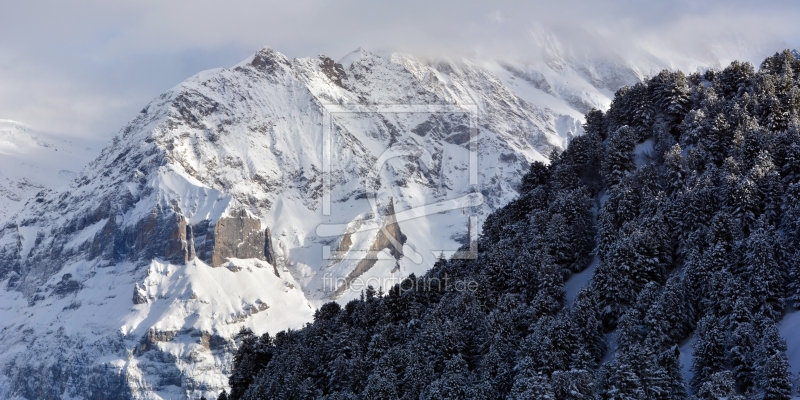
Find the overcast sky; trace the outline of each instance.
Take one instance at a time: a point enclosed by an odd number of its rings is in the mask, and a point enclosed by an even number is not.
[[[544,34],[554,34],[575,53],[596,55],[629,54],[643,49],[663,58],[714,60],[748,59],[757,62],[766,55],[787,47],[800,49],[800,4],[797,0],[776,1],[637,1],[633,0],[526,2],[495,1],[491,2],[414,0],[401,2],[344,0],[324,2],[294,0],[281,3],[265,1],[96,1],[28,1],[0,0],[0,119],[13,119],[47,131],[100,138],[112,136],[151,99],[203,69],[232,66],[265,45],[294,58],[325,54],[336,59],[360,46],[372,50],[394,49],[431,56],[443,54],[522,59],[537,57]]]

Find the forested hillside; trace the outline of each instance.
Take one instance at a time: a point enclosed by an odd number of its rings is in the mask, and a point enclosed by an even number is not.
[[[365,291],[362,300],[324,305],[305,329],[258,337],[243,330],[230,381],[229,399],[631,399],[740,398],[789,399],[793,393],[785,342],[776,326],[800,301],[800,184],[800,59],[786,50],[765,60],[757,71],[751,64],[735,62],[723,70],[689,75],[665,71],[638,85],[619,90],[608,112],[593,110],[586,116],[585,135],[574,138],[565,152],[551,155],[551,164],[534,163],[521,183],[519,198],[490,216],[484,224],[476,260],[439,260],[426,276],[408,278],[401,286]],[[692,378],[684,382],[678,347],[693,339]],[[592,277],[575,296],[567,296],[567,289],[581,270]]]

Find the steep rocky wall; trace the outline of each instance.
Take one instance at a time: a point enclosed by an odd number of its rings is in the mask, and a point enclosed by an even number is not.
[[[272,267],[276,266],[275,260],[276,262],[275,252],[272,243],[272,237],[270,229],[268,226],[265,230],[265,239],[264,252],[265,260],[274,266]]]
[[[252,217],[243,211],[233,212],[230,216],[221,218],[213,225],[208,221],[203,221],[190,229],[195,233],[192,239],[196,256],[201,260],[215,267],[224,264],[228,258],[253,258],[274,263],[274,251],[272,250],[269,230],[262,230],[260,220]],[[272,260],[267,258],[268,253]]]
[[[9,224],[3,227],[4,238],[8,243],[0,248],[0,278],[12,277],[8,285],[24,292],[33,301],[42,296],[35,297],[41,284],[60,271],[63,266],[78,259],[103,260],[107,265],[126,261],[143,262],[158,259],[177,264],[183,264],[197,257],[208,264],[216,267],[226,263],[229,258],[254,258],[275,264],[269,229],[262,229],[260,221],[244,211],[236,211],[214,223],[206,220],[191,226],[180,210],[164,207],[156,207],[148,214],[132,224],[121,224],[117,206],[105,202],[102,207],[77,217],[64,227],[49,233],[52,240],[43,240],[49,235],[40,231],[33,246],[22,255],[23,246],[19,230],[27,228]],[[101,225],[94,234],[84,242],[76,245],[70,243],[75,235],[86,229],[90,229],[93,224]]]
[[[220,218],[215,224],[206,220],[191,226],[179,211],[167,210],[162,211],[154,210],[151,214],[131,226],[121,229],[115,225],[115,218],[110,218],[104,227],[94,238],[91,245],[90,258],[103,257],[112,261],[161,259],[174,263],[185,263],[196,257],[213,266],[219,266],[225,263],[228,258],[255,258],[269,262],[266,254],[274,254],[267,238],[267,232],[261,228],[260,220],[251,217],[244,211],[233,212],[231,216]]]
[[[249,217],[247,213],[243,210],[229,217],[220,218],[216,224],[214,230],[215,243],[210,265],[218,266],[226,262],[228,258],[256,258],[261,260],[265,260],[264,252],[265,238],[265,234],[262,230],[260,220]]]
[[[217,267],[227,262],[228,258],[255,258],[263,261],[274,262],[274,251],[271,247],[271,238],[268,229],[262,230],[260,219],[251,217],[245,210],[232,212],[230,216],[220,218],[215,224],[206,220],[190,226],[182,215],[175,213],[160,216],[152,215],[138,222],[133,230],[125,232],[126,252],[137,258],[147,259],[160,258],[175,263],[184,263],[197,257],[208,264]],[[268,259],[268,254],[273,260]]]
[[[120,227],[116,223],[116,218],[109,216],[108,221],[92,240],[88,259],[93,259],[98,257],[115,262],[124,261],[148,260],[157,258],[176,263],[184,263],[194,258],[194,251],[191,246],[191,240],[187,240],[187,233],[190,229],[184,216],[178,212],[168,209],[155,209],[151,213],[131,226]]]

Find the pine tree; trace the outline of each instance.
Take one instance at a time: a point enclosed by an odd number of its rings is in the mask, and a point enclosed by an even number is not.
[[[729,364],[737,385],[739,392],[744,393],[754,387],[756,381],[755,372],[755,356],[757,345],[757,337],[756,332],[752,324],[749,320],[735,321],[730,339],[731,347],[729,351]],[[739,302],[737,306],[743,303]]]
[[[789,366],[785,356],[780,354],[772,354],[766,360],[763,369],[763,376],[761,385],[764,393],[763,399],[768,400],[788,400],[792,398],[791,383],[788,373]]]
[[[658,364],[664,371],[666,378],[662,386],[666,393],[668,399],[675,400],[687,399],[688,395],[686,385],[682,373],[682,366],[679,360],[680,354],[677,345],[665,350],[658,356]]]
[[[508,398],[516,400],[536,399],[547,400],[555,400],[555,395],[552,390],[550,383],[546,377],[536,370],[534,361],[527,357],[521,360],[515,368],[515,372],[514,383]]]
[[[768,224],[763,217],[747,239],[743,262],[746,279],[752,295],[764,314],[775,320],[782,314],[786,293],[786,279],[789,272],[783,247],[782,240],[772,226]]]
[[[584,131],[589,135],[596,135],[604,141],[607,135],[606,130],[606,124],[604,112],[595,108],[592,108],[589,113],[586,114],[586,122],[584,125]]]
[[[541,162],[536,161],[530,164],[529,172],[523,176],[520,186],[519,191],[522,194],[528,193],[538,187],[548,185],[550,174],[548,166]]]
[[[600,378],[598,384],[598,398],[606,400],[643,400],[646,398],[642,383],[635,368],[629,358],[619,358],[601,367]]]
[[[634,156],[632,152],[635,146],[635,139],[633,131],[628,126],[623,126],[610,137],[602,168],[603,174],[603,179],[607,186],[612,186],[618,184],[624,176],[635,168]]]
[[[575,369],[594,369],[605,354],[607,349],[606,339],[603,330],[600,311],[594,293],[587,286],[579,291],[574,302],[572,309],[572,320],[579,339],[579,347],[574,356],[572,367]]]
[[[787,238],[790,244],[795,245],[800,244],[800,182],[789,185],[782,199],[782,207],[783,212],[780,226]],[[800,159],[797,164],[800,165]]]
[[[684,291],[683,283],[678,275],[674,275],[667,282],[663,291],[657,301],[647,310],[644,319],[649,328],[647,343],[655,349],[662,349],[673,346],[687,337],[693,327],[693,311],[688,303],[688,299]]]
[[[754,165],[749,172],[749,179],[753,181],[757,191],[761,207],[759,215],[763,215],[770,224],[778,224],[778,215],[780,211],[781,199],[783,195],[783,188],[778,171],[773,163],[771,154],[766,151],[761,151],[758,155]]]
[[[787,347],[785,341],[781,336],[776,326],[772,321],[764,320],[762,323],[762,339],[758,351],[759,363],[759,386],[764,399],[775,400],[786,400],[791,399],[791,377],[789,371],[789,367],[785,352]]]
[[[725,336],[725,331],[719,319],[712,315],[707,315],[700,320],[697,329],[697,339],[693,346],[694,358],[692,368],[693,376],[690,384],[694,391],[699,393],[701,388],[705,382],[710,381],[713,374],[724,369],[726,359]]]
[[[686,112],[688,111],[690,99],[689,96],[689,86],[685,75],[680,71],[673,73],[667,70],[662,70],[659,74],[653,77],[648,84],[653,96],[653,103],[665,114],[673,121],[678,122],[682,121]]]
[[[391,400],[398,399],[397,382],[391,361],[388,357],[383,357],[377,364],[367,381],[363,394],[364,398],[377,399],[382,399]]]
[[[405,369],[398,389],[403,395],[402,399],[418,399],[421,393],[428,384],[434,375],[432,366],[426,362],[421,352],[413,346],[405,351],[403,358],[407,360]]]
[[[274,350],[273,341],[269,334],[267,333],[257,338],[251,330],[243,328],[235,338],[239,345],[239,350],[235,355],[233,361],[231,374],[228,380],[231,390],[230,395],[226,394],[231,400],[241,399],[254,378],[272,359]]]
[[[593,217],[592,212],[593,206],[587,192],[582,189],[558,191],[549,208],[551,218],[545,236],[545,240],[550,251],[555,264],[573,272],[580,272],[588,265],[593,247]]]
[[[579,400],[592,399],[594,392],[594,378],[593,373],[588,370],[577,369],[566,371],[555,371],[551,377],[552,387],[554,398],[561,400]]]
[[[684,188],[686,178],[687,178],[690,173],[682,154],[683,152],[681,146],[676,143],[664,154],[664,168],[666,172],[666,178],[668,186],[668,194],[672,194],[678,192]]]
[[[755,74],[753,65],[747,62],[734,61],[722,71],[716,75],[716,79],[714,79],[714,87],[718,89],[720,94],[725,97],[729,98],[743,94],[751,83]]]
[[[467,385],[467,379],[466,375],[468,372],[467,363],[459,356],[446,361],[446,366],[440,378],[433,382],[423,392],[419,398],[423,400],[431,400],[446,399],[450,400],[465,399],[470,391]]]
[[[510,361],[513,353],[511,348],[505,348],[499,344],[491,344],[487,353],[481,361],[481,379],[489,384],[496,398],[503,393],[508,393],[513,383],[513,366]]]
[[[744,397],[737,394],[735,380],[731,371],[719,371],[711,375],[696,391],[698,398],[712,400],[724,399],[735,400],[744,400]]]

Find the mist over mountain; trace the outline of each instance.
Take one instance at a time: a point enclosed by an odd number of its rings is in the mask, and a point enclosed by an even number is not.
[[[203,70],[235,64],[266,44],[292,58],[323,54],[337,60],[359,46],[374,51],[385,49],[428,57],[471,57],[536,62],[556,46],[575,56],[610,61],[657,60],[665,68],[694,72],[698,65],[722,68],[734,59],[758,63],[777,49],[800,47],[800,29],[796,23],[800,12],[791,0],[767,0],[756,3],[741,0],[675,1],[655,4],[632,0],[612,0],[601,3],[567,0],[554,3],[496,2],[441,0],[434,3],[414,0],[399,4],[378,4],[363,0],[346,0],[335,3],[264,3],[249,1],[226,4],[203,0],[191,4],[164,4],[150,1],[109,3],[91,0],[75,4],[46,1],[47,7],[24,2],[0,3],[0,53],[4,61],[0,68],[0,118],[21,121],[42,130],[108,140],[148,102],[179,82]]]

